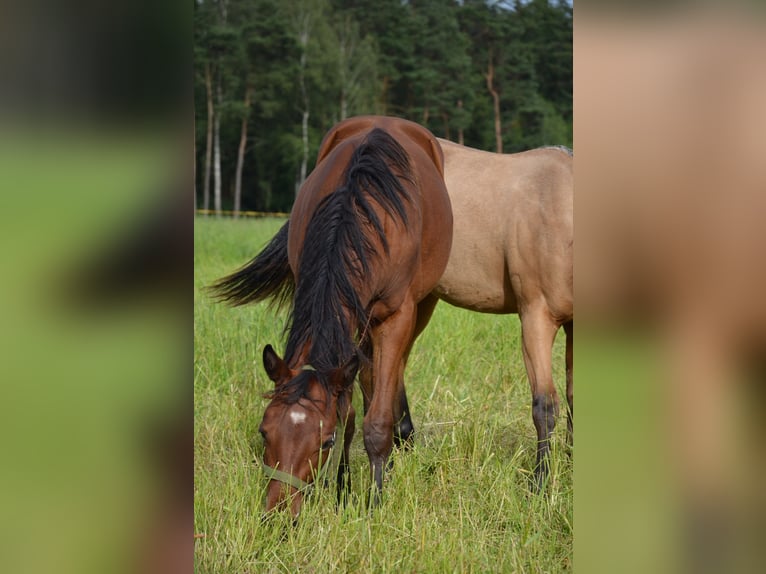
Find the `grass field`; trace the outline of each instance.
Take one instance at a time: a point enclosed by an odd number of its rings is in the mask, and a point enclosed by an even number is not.
[[[563,408],[553,442],[551,479],[546,497],[530,493],[529,480],[534,462],[535,434],[530,411],[531,399],[521,356],[519,318],[472,313],[440,303],[427,329],[416,343],[406,373],[407,391],[417,434],[413,451],[394,454],[394,469],[387,478],[382,505],[370,513],[365,502],[370,485],[368,461],[361,436],[361,396],[356,391],[357,431],[351,450],[352,500],[345,508],[336,509],[334,489],[318,490],[306,501],[297,527],[292,527],[287,516],[261,524],[265,485],[258,463],[261,447],[257,430],[266,402],[261,396],[271,387],[261,365],[261,349],[269,342],[282,354],[284,318],[264,304],[234,309],[210,301],[200,289],[253,257],[284,222],[280,219],[238,220],[197,219],[195,227],[195,534],[195,571],[200,573],[327,572],[556,572],[572,570],[573,515],[572,462],[564,449],[566,421]],[[560,396],[564,397],[563,331],[559,333],[554,351],[554,372]]]

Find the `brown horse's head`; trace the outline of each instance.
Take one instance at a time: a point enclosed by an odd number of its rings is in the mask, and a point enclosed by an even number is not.
[[[264,367],[269,377],[276,385],[270,396],[271,400],[266,409],[259,429],[264,441],[263,466],[269,481],[266,499],[266,510],[289,506],[294,517],[298,517],[304,496],[318,477],[325,477],[338,460],[338,453],[333,457],[333,452],[344,448],[344,433],[339,432],[339,411],[343,418],[350,417],[350,390],[359,365],[356,356],[344,366],[326,374],[320,373],[308,365],[291,369],[268,344],[263,351]]]

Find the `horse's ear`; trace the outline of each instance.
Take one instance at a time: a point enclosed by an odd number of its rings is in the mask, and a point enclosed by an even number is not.
[[[271,345],[266,345],[263,351],[263,363],[267,374],[272,381],[277,383],[290,377],[290,371],[285,362],[280,358]]]
[[[343,366],[335,370],[331,375],[331,380],[335,388],[340,391],[344,390],[353,384],[356,375],[359,368],[359,359],[356,353]]]
[[[371,116],[356,116],[342,121],[338,123],[330,129],[324,137],[320,144],[319,150],[317,155],[316,164],[318,164],[336,147],[343,141],[367,128],[371,128],[374,124],[375,118]]]
[[[428,138],[429,142],[430,154],[429,154],[438,170],[441,176],[444,177],[444,154],[441,146],[435,138],[432,136]]]
[[[320,144],[320,147],[318,153],[317,158],[315,163],[318,165],[336,145],[335,139],[336,141],[337,130],[333,129],[327,134],[325,136]]]
[[[442,177],[444,177],[444,154],[440,144],[433,134],[425,128],[417,124],[410,122],[406,122],[401,128],[431,159]]]

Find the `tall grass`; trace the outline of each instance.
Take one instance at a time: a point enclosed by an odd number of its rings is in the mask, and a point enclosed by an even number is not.
[[[261,349],[269,342],[282,353],[284,317],[264,304],[232,309],[208,299],[200,289],[253,257],[284,222],[278,219],[238,220],[197,219],[195,230],[195,570],[200,573],[325,572],[553,572],[572,570],[572,462],[565,450],[565,421],[563,407],[553,443],[551,480],[546,495],[533,494],[529,487],[536,441],[531,416],[531,400],[520,348],[519,318],[478,314],[439,304],[429,325],[416,344],[406,372],[407,391],[416,429],[416,445],[410,452],[395,452],[393,470],[387,477],[381,506],[371,512],[365,504],[370,486],[369,467],[361,435],[361,399],[358,391],[353,398],[359,417],[351,452],[352,496],[348,505],[337,509],[333,489],[317,489],[307,501],[295,528],[286,515],[261,523],[265,483],[257,463],[262,451],[257,430],[266,402],[262,397],[270,385],[261,365]],[[564,394],[563,331],[554,348],[554,371],[561,398]]]

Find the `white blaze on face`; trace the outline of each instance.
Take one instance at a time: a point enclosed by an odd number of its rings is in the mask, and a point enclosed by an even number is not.
[[[301,410],[294,409],[289,412],[289,415],[294,425],[298,425],[304,423],[306,418],[306,413]]]

